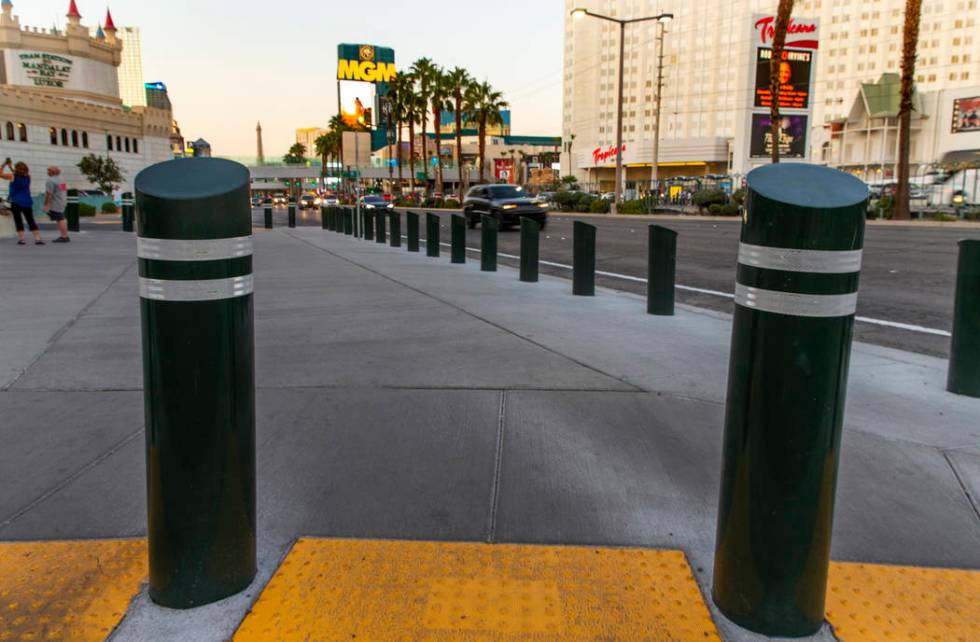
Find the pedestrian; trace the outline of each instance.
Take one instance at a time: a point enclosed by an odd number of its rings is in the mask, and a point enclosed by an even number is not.
[[[45,245],[33,216],[33,200],[30,190],[30,176],[28,167],[24,162],[13,163],[9,157],[0,168],[0,178],[10,181],[8,199],[10,203],[18,238],[18,245],[26,245],[24,227],[24,219],[32,233],[36,245]],[[11,173],[3,172],[4,168],[9,168]]]
[[[43,210],[47,212],[50,219],[56,223],[59,231],[59,237],[55,239],[53,243],[66,243],[70,241],[64,213],[66,208],[67,202],[65,185],[61,181],[60,168],[51,165],[47,169],[48,179],[45,185],[45,193]]]

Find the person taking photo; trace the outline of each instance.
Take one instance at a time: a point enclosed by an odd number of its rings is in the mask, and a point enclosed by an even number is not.
[[[33,200],[30,190],[31,181],[28,166],[22,162],[14,164],[8,157],[0,168],[0,178],[10,181],[8,198],[11,208],[18,237],[18,245],[26,245],[24,226],[25,218],[28,227],[32,233],[36,245],[45,245],[33,216]],[[9,173],[4,171],[9,168]]]

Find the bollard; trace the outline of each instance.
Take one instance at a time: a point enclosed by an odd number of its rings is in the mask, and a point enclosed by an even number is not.
[[[351,212],[352,226],[352,235],[355,237],[360,237],[360,231],[359,226],[360,210],[355,205],[349,208]]]
[[[390,219],[390,243],[391,247],[401,247],[401,230],[400,213],[396,211],[392,211],[389,215]]]
[[[67,227],[70,232],[80,232],[79,211],[80,197],[77,189],[68,189],[66,193],[66,210],[65,214]]]
[[[363,215],[363,226],[364,234],[363,239],[369,241],[374,240],[374,231],[375,227],[374,222],[374,212],[365,211]]]
[[[665,316],[674,316],[675,300],[676,250],[677,232],[658,225],[650,225],[648,231],[647,310],[649,314]]]
[[[868,190],[858,178],[829,168],[794,163],[765,165],[748,173],[746,206],[739,251],[725,421],[722,480],[719,502],[712,597],[723,614],[742,627],[773,637],[800,637],[816,633],[823,624],[834,502],[848,370],[861,261]]]
[[[326,205],[321,205],[320,209],[321,227],[324,230],[330,230],[330,218],[328,208]]]
[[[288,228],[296,228],[296,202],[295,197],[291,196],[290,195],[288,203]]]
[[[952,393],[980,398],[980,240],[960,240],[952,336],[948,375],[947,390]]]
[[[419,252],[420,220],[419,214],[414,212],[408,211],[407,214],[407,251],[412,252]]]
[[[353,213],[351,208],[345,206],[344,211],[344,233],[349,236],[353,236],[354,232],[354,226]]]
[[[375,237],[376,242],[380,244],[387,244],[386,229],[386,212],[382,211],[376,211],[374,215],[376,224]]]
[[[466,250],[465,246],[466,238],[466,220],[463,216],[455,214],[451,216],[451,263],[458,264],[464,264],[466,261]]]
[[[126,192],[121,194],[122,224],[122,230],[126,232],[134,232],[134,200],[132,192]]]
[[[521,241],[520,250],[520,281],[527,282],[538,282],[539,244],[539,233],[540,227],[538,223],[523,216],[520,220]]]
[[[249,202],[250,173],[243,165],[215,158],[194,158],[157,163],[140,172],[135,179],[139,235],[137,247],[139,268],[148,499],[149,594],[155,603],[172,608],[189,608],[211,603],[244,590],[256,573],[255,406],[251,210]]]
[[[264,207],[264,225],[265,229],[273,229],[273,211],[271,207]]]
[[[576,220],[573,226],[573,295],[586,296],[595,296],[596,244],[596,227]]]
[[[438,216],[432,213],[426,213],[426,229],[427,249],[426,253],[428,257],[440,257],[440,220]]]
[[[496,218],[485,215],[481,216],[481,271],[490,272],[497,272],[497,267],[498,224]]]

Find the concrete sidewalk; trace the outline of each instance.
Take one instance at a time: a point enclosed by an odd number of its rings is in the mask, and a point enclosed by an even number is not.
[[[255,232],[259,577],[247,592],[207,607],[181,613],[155,607],[141,590],[112,635],[115,640],[179,639],[218,640],[230,638],[297,536],[658,547],[683,550],[705,597],[710,592],[730,321],[725,315],[683,308],[672,318],[648,316],[639,297],[601,289],[595,298],[572,297],[570,281],[545,277],[537,284],[520,283],[513,269],[481,274],[475,261],[462,266],[389,247],[311,228]],[[8,482],[0,487],[0,541],[138,537],[146,531],[140,349],[134,237],[123,232],[91,230],[66,247],[0,247],[0,439],[0,465]],[[933,358],[865,345],[854,346],[834,536],[834,560],[980,569],[980,401],[944,393],[945,363]],[[711,610],[723,639],[756,639]],[[818,639],[833,639],[828,627]]]

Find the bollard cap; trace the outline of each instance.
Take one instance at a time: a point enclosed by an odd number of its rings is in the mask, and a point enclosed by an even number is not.
[[[222,159],[202,157],[167,161],[150,166],[139,173],[135,180],[137,212],[140,236],[167,239],[209,239],[239,237],[251,234],[250,175],[246,167],[238,163]]]
[[[747,176],[747,184],[749,189],[766,198],[777,202],[798,207],[817,209],[834,209],[853,206],[868,200],[869,192],[866,184],[853,175],[823,166],[798,163],[783,163],[762,166],[750,172]]]

